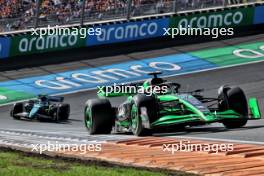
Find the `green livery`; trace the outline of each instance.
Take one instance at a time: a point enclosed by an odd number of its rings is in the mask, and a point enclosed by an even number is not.
[[[256,120],[261,118],[258,102],[256,98],[250,98],[248,102],[242,89],[238,87],[222,86],[219,88],[217,98],[204,97],[202,94],[203,90],[197,90],[189,92],[182,92],[179,90],[181,85],[177,83],[168,82],[157,76],[159,73],[150,73],[155,77],[142,83],[132,84],[129,85],[136,87],[136,91],[118,93],[114,92],[107,92],[106,86],[98,92],[98,99],[90,99],[86,102],[84,115],[85,119],[85,125],[90,134],[108,134],[113,130],[116,132],[131,132],[135,135],[139,136],[152,134],[151,133],[156,130],[179,130],[186,126],[193,126],[209,124],[216,122],[223,123],[226,128],[238,128],[245,125],[249,119]],[[125,96],[127,97],[125,101],[117,107],[114,107],[110,102],[110,97],[116,97],[119,96]],[[143,88],[143,92],[138,92],[139,88]],[[121,85],[120,88],[128,85]],[[153,90],[151,92],[147,90]]]

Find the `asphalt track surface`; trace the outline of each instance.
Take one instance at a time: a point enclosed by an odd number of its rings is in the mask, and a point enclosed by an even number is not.
[[[105,135],[89,136],[84,126],[83,119],[83,114],[84,104],[88,98],[96,98],[96,92],[95,90],[67,95],[65,95],[65,101],[71,104],[71,114],[69,122],[60,123],[40,122],[36,121],[20,120],[21,121],[13,120],[9,115],[11,106],[5,106],[0,108],[0,139],[3,141],[7,141],[11,142],[15,140],[21,143],[24,141],[35,141],[35,137],[42,137],[43,141],[50,140],[61,140],[70,142],[101,141],[116,139],[124,139],[133,137],[132,135],[126,134],[117,134]],[[209,71],[178,76],[167,78],[167,80],[177,82],[183,85],[182,90],[193,90],[202,88],[206,89],[204,95],[212,97],[217,96],[217,89],[223,84],[239,86],[243,89],[248,97],[256,97],[260,102],[261,109],[263,114],[264,108],[264,62],[260,63],[257,63]],[[214,139],[233,140],[254,143],[264,143],[264,119],[256,121],[249,121],[246,127],[236,129],[228,130],[220,123],[197,127],[188,128],[183,131],[179,131],[171,133],[155,134],[153,135],[157,136],[184,137]],[[248,41],[263,41],[264,35],[255,36],[246,38],[241,38],[219,42],[208,43],[200,45],[190,45],[183,47],[185,51],[190,51],[202,48],[207,48],[232,45]],[[111,100],[113,105],[117,105],[122,102],[125,98],[115,98]],[[142,59],[149,57],[147,56],[141,55]],[[174,53],[180,52],[177,47]],[[162,55],[157,51],[156,51],[157,55]],[[153,51],[149,51],[148,53],[153,53]],[[140,56],[140,53],[134,54]],[[115,60],[114,62],[120,62]],[[163,49],[162,51],[167,51]]]

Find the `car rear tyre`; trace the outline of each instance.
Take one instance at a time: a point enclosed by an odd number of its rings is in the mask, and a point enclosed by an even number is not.
[[[57,118],[56,116],[56,121],[65,121],[69,119],[70,111],[70,105],[68,104],[60,104],[57,109],[57,114],[56,112]]]
[[[224,120],[223,123],[226,128],[239,128],[245,126],[247,122],[248,114],[248,106],[247,99],[242,89],[238,87],[234,87],[222,86],[219,90],[219,100],[220,98],[219,105],[218,105],[220,110],[222,111],[230,109],[233,110],[241,115],[241,118],[237,119],[233,119],[227,120],[229,119]]]
[[[146,112],[145,112],[147,115],[149,119],[148,118],[148,123],[150,123],[157,119],[156,102],[154,97],[145,95],[146,94],[137,94],[133,99],[131,109],[131,125],[132,133],[137,136],[145,136],[152,135],[152,133],[153,131],[144,127],[142,120],[141,108],[145,108]]]
[[[111,107],[111,103],[106,99],[91,99],[86,102],[85,113],[84,117],[85,123],[85,125],[89,133],[89,134],[93,135],[94,134],[107,134],[111,133],[112,129],[112,128],[114,125],[114,117],[113,108]]]
[[[16,103],[10,113],[11,117],[12,117],[17,120],[20,120],[21,117],[15,114],[22,113],[24,109],[24,104],[22,103]]]

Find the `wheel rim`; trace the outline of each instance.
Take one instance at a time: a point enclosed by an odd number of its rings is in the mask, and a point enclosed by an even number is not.
[[[133,104],[131,110],[131,117],[132,125],[131,123],[132,129],[134,132],[137,128],[138,124],[138,110],[135,104]]]
[[[89,129],[91,129],[92,125],[92,120],[91,116],[92,118],[92,113],[90,108],[87,108],[86,113],[86,121],[85,121],[86,123],[86,127]]]

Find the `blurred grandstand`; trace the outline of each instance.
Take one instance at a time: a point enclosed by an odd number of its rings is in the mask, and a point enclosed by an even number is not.
[[[49,25],[79,24],[85,22],[89,22],[121,18],[128,18],[138,16],[176,12],[190,10],[224,6],[229,5],[247,3],[263,1],[264,0],[0,0],[0,33],[26,29],[34,27],[43,27]]]

